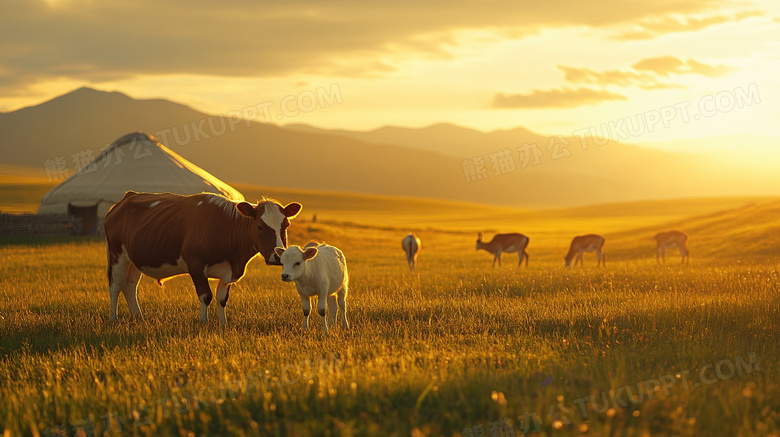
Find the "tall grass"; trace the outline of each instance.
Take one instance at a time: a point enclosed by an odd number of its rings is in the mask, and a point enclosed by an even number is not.
[[[227,330],[219,327],[215,310],[204,327],[198,322],[199,303],[188,277],[175,278],[161,287],[145,277],[140,283],[139,298],[145,321],[132,321],[120,297],[120,322],[109,324],[104,245],[98,241],[0,245],[0,426],[11,435],[101,434],[146,435],[472,435],[508,432],[507,418],[516,435],[536,430],[542,435],[767,435],[778,433],[780,405],[779,344],[780,317],[777,262],[760,257],[745,265],[719,258],[692,258],[692,266],[656,265],[652,247],[639,238],[630,249],[646,256],[608,258],[608,269],[598,269],[586,254],[585,268],[563,269],[566,233],[549,229],[550,239],[531,237],[531,268],[518,269],[516,255],[504,255],[504,266],[490,269],[491,255],[474,251],[471,233],[424,231],[418,272],[409,273],[399,243],[404,234],[391,228],[349,227],[318,223],[293,227],[292,244],[315,237],[339,246],[345,252],[352,280],[348,302],[351,330],[336,327],[326,336],[315,313],[308,332],[301,332],[301,304],[293,287],[278,280],[279,270],[253,260],[246,277],[230,290]]]

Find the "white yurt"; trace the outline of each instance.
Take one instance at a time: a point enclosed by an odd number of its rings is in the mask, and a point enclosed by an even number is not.
[[[221,194],[232,200],[243,201],[244,197],[240,192],[167,148],[154,137],[144,132],[134,132],[123,136],[104,149],[95,159],[83,166],[79,172],[71,176],[44,195],[37,214],[58,214],[78,218],[81,223],[81,230],[73,229],[76,234],[103,233],[103,219],[111,206],[120,200],[128,190],[159,193],[166,192],[185,195],[207,192]]]

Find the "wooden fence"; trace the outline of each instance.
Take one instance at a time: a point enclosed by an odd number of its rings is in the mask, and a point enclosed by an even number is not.
[[[47,236],[62,236],[75,235],[82,227],[81,218],[62,215],[15,214],[0,213],[0,237],[24,237]]]

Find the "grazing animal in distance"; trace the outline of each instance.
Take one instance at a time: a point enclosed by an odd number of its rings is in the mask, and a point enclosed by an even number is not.
[[[578,262],[583,265],[582,256],[583,252],[591,252],[595,251],[598,258],[598,266],[602,264],[606,268],[606,257],[602,250],[605,240],[605,238],[599,235],[593,234],[587,234],[589,235],[576,236],[572,241],[567,255],[564,257],[566,262],[566,267],[570,267],[572,259],[576,256],[575,267]]]
[[[309,243],[304,248],[294,245],[287,248],[278,247],[274,250],[281,261],[283,268],[281,279],[286,282],[295,282],[297,290],[301,299],[303,311],[303,319],[302,326],[304,330],[308,329],[308,319],[311,309],[311,297],[318,296],[317,310],[322,319],[325,334],[329,331],[329,326],[336,322],[337,308],[341,309],[341,321],[343,329],[348,329],[346,297],[348,293],[348,273],[345,256],[340,249],[330,245]],[[329,316],[327,321],[325,317],[329,309]]]
[[[274,247],[287,245],[287,228],[303,207],[298,202],[283,206],[274,200],[262,199],[256,204],[232,201],[220,195],[207,193],[185,196],[168,193],[158,194],[129,192],[107,212],[104,223],[107,245],[108,273],[110,300],[110,321],[117,320],[117,300],[120,292],[124,294],[131,314],[142,319],[137,299],[137,286],[142,274],[158,280],[158,284],[170,277],[188,273],[191,277],[201,304],[200,322],[207,322],[207,308],[213,297],[208,278],[218,278],[217,295],[220,324],[226,326],[225,310],[231,285],[243,276],[248,262],[260,252],[268,265],[281,265]]]
[[[421,247],[421,240],[416,236],[412,232],[403,238],[402,243],[402,247],[406,255],[407,262],[411,271],[416,270],[417,261],[417,257]]]
[[[526,267],[528,267],[529,256],[526,250],[526,248],[530,240],[527,236],[518,233],[496,234],[490,242],[486,243],[482,241],[482,234],[480,231],[476,244],[476,251],[482,249],[494,255],[492,266],[495,267],[496,260],[501,267],[501,254],[505,252],[510,253],[517,252],[519,256],[519,262],[518,266],[521,266],[524,258],[526,262]]]
[[[689,256],[689,250],[687,246],[687,241],[688,237],[685,232],[673,230],[675,231],[661,232],[657,234],[652,238],[657,242],[656,256],[657,254],[657,263],[661,264],[661,260],[665,261],[665,257],[666,249],[678,249],[682,258],[681,263],[688,264]]]

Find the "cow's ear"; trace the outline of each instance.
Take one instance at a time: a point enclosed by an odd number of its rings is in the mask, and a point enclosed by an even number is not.
[[[281,247],[275,247],[274,251],[277,256],[281,258],[282,254],[284,253],[285,249]]]
[[[299,203],[294,202],[289,204],[283,208],[284,214],[286,217],[291,219],[295,217],[299,214],[302,209],[302,205]]]
[[[250,204],[247,202],[241,202],[236,205],[237,210],[242,214],[248,217],[254,218],[254,207]]]
[[[313,258],[317,255],[318,249],[313,247],[309,248],[304,251],[304,260],[308,260]]]

